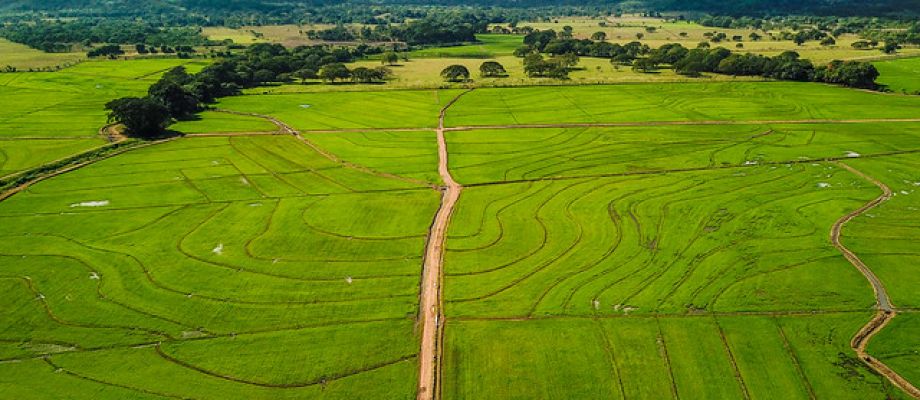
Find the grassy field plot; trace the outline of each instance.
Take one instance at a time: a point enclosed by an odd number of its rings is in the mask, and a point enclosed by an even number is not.
[[[451,168],[458,180],[467,184],[549,178],[626,174],[674,170],[746,166],[794,161],[870,156],[900,151],[920,150],[920,123],[865,123],[861,124],[773,124],[718,126],[665,126],[594,128],[490,129],[448,132],[448,140],[451,151]]]
[[[783,398],[899,399],[904,397],[855,360],[840,358],[847,347],[848,338],[840,333],[859,325],[867,314],[787,317],[739,316],[715,320],[708,316],[688,317],[561,318],[514,321],[466,320],[450,321],[447,328],[443,398],[448,399],[481,398],[485,399],[656,398],[706,399],[713,398],[771,399],[781,392]]]
[[[59,140],[0,140],[0,177],[31,168],[100,146],[104,143],[101,139],[61,139]]]
[[[535,316],[569,314],[592,315],[621,315],[625,313],[717,311],[864,309],[872,304],[867,284],[826,240],[832,222],[874,196],[874,186],[838,167],[817,163],[758,167],[660,175],[570,179],[472,187],[463,194],[448,236],[444,285],[447,316]],[[826,275],[833,272],[833,284],[823,284]]]
[[[916,118],[916,110],[920,103],[920,98],[872,93],[836,87],[803,83],[773,82],[769,83],[714,83],[556,87],[542,87],[477,90],[465,96],[452,108],[447,120],[448,126],[624,122],[633,121],[687,121],[710,120],[726,121],[885,118]]]
[[[437,127],[439,110],[462,91],[458,90],[399,90],[401,91],[320,93],[312,94],[256,95],[231,97],[222,99],[217,106],[225,109],[270,115],[280,119],[300,130],[414,128],[433,128]]]
[[[252,132],[268,132],[277,131],[278,127],[266,119],[253,116],[235,114],[211,111],[205,111],[198,114],[195,119],[179,121],[168,128],[168,129],[187,134],[204,133],[229,133]]]
[[[32,69],[63,67],[69,64],[75,63],[85,58],[85,53],[46,53],[39,50],[33,49],[18,43],[14,43],[0,37],[0,53],[3,57],[0,68],[11,66],[20,70],[25,71]]]
[[[880,73],[878,80],[879,83],[885,85],[890,89],[896,92],[905,92],[913,94],[920,93],[920,57],[910,58],[877,62],[873,63]]]
[[[437,184],[442,183],[437,171],[438,158],[435,131],[411,131],[409,132],[355,132],[306,134],[306,138],[322,148],[334,154],[343,160],[379,171]]]
[[[857,254],[884,282],[894,304],[900,307],[915,308],[920,306],[920,294],[916,289],[920,283],[920,278],[916,273],[917,263],[920,259],[920,247],[918,243],[920,231],[920,158],[917,154],[907,154],[881,159],[849,161],[847,163],[877,179],[888,186],[893,191],[893,197],[875,209],[855,219],[847,224],[842,234],[843,243]],[[876,188],[876,195],[881,195],[882,191]]]
[[[37,366],[30,362],[2,364],[5,388],[10,393],[23,392],[35,380],[62,370],[70,380],[83,380],[104,391],[119,387],[154,396],[210,398],[299,398],[319,395],[332,398],[405,398],[414,395],[417,343],[412,323],[417,307],[418,275],[430,217],[438,206],[438,193],[419,184],[350,167],[331,160],[290,136],[185,138],[124,154],[42,183],[0,204],[3,303],[17,305],[1,317],[0,359],[26,360],[37,355],[53,355]]]

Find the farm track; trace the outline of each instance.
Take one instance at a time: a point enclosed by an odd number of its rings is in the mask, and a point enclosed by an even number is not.
[[[853,266],[857,268],[872,286],[875,296],[878,312],[868,323],[859,330],[850,342],[850,346],[864,363],[877,373],[885,377],[893,384],[909,395],[920,400],[920,390],[881,361],[867,353],[867,349],[869,341],[897,316],[897,310],[891,302],[890,298],[883,284],[870,268],[864,264],[858,256],[841,243],[840,237],[842,229],[846,223],[887,201],[893,196],[892,190],[884,183],[846,164],[837,162],[837,165],[878,187],[883,193],[861,207],[840,218],[834,225],[829,236],[833,244]]]
[[[440,384],[443,343],[443,322],[442,291],[444,246],[451,217],[462,190],[462,186],[454,180],[450,173],[444,123],[448,109],[472,89],[463,92],[454,98],[441,109],[438,119],[437,137],[439,162],[438,171],[445,185],[442,191],[441,204],[432,223],[426,246],[419,296],[419,317],[421,321],[421,346],[419,356],[419,382],[416,395],[418,400],[433,400],[440,399],[441,389]]]

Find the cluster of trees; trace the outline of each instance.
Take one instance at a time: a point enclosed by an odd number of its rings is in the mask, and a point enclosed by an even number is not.
[[[229,56],[209,65],[196,75],[188,74],[182,66],[169,71],[149,89],[148,96],[142,98],[132,97],[114,100],[106,105],[110,121],[124,124],[129,135],[145,138],[159,137],[173,119],[184,119],[199,111],[203,104],[211,103],[221,97],[237,95],[242,89],[272,82],[287,82],[295,80],[321,79],[328,82],[351,80],[358,83],[368,83],[381,82],[391,77],[390,69],[383,66],[375,68],[359,67],[350,70],[344,65],[363,55],[357,49],[335,48],[324,46],[302,46],[289,50],[278,44],[257,44],[250,46],[243,54]]]
[[[125,135],[146,139],[152,139],[162,136],[170,123],[174,119],[185,119],[200,110],[202,100],[194,92],[202,90],[194,76],[188,74],[183,67],[176,67],[166,73],[153,85],[149,88],[147,97],[129,97],[112,100],[105,105],[110,123],[119,123],[125,125]]]
[[[567,79],[571,68],[578,64],[579,58],[575,53],[568,53],[552,57],[546,58],[540,53],[533,53],[525,56],[523,61],[524,65],[524,72],[530,77],[535,77],[561,79]]]
[[[342,25],[324,30],[307,32],[308,37],[330,41],[354,41],[359,40],[369,42],[398,41],[413,45],[442,44],[469,42],[476,41],[475,34],[488,31],[488,26],[491,20],[473,13],[448,13],[441,15],[434,14],[420,20],[414,20],[402,25],[377,25],[373,28],[366,26],[360,28],[350,29]]]
[[[556,56],[572,53],[579,56],[583,56],[615,59],[619,62],[627,63],[649,52],[649,47],[637,41],[623,44],[605,42],[600,36],[595,34],[596,40],[583,39],[559,38],[553,30],[533,32],[525,37],[523,46],[515,51],[515,55],[523,57],[531,53],[546,53]]]
[[[0,25],[0,35],[8,40],[26,45],[33,48],[48,52],[64,52],[71,51],[75,45],[89,47],[96,43],[156,46],[189,46],[206,44],[207,40],[202,36],[199,28],[185,27],[163,27],[144,22],[101,19],[97,20],[80,20],[64,22],[49,20],[42,20],[24,23]]]
[[[706,47],[688,49],[677,43],[671,43],[651,51],[648,56],[637,60],[633,64],[634,69],[645,72],[651,71],[663,66],[668,66],[680,74],[690,76],[698,76],[704,72],[708,72],[740,76],[759,76],[781,80],[825,82],[852,87],[873,89],[878,87],[874,80],[880,75],[871,63],[854,61],[834,61],[826,65],[815,66],[811,61],[800,58],[799,54],[793,51],[787,51],[774,57],[752,54],[738,54],[721,47],[713,49]]]

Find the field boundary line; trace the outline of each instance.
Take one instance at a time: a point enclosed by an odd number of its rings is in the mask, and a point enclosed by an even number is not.
[[[437,138],[439,163],[438,171],[443,181],[441,204],[432,222],[425,248],[425,256],[420,280],[419,301],[419,316],[422,325],[419,358],[419,380],[417,388],[417,400],[438,400],[441,396],[441,364],[443,352],[444,320],[442,292],[444,247],[451,218],[456,204],[461,194],[463,187],[453,179],[449,169],[448,152],[444,124],[448,109],[473,88],[457,95],[441,109],[438,118]]]
[[[873,123],[920,123],[920,118],[871,118],[869,119],[811,119],[789,120],[698,120],[676,121],[644,121],[597,123],[582,123],[532,124],[479,125],[460,126],[445,128],[446,131],[490,130],[510,129],[527,129],[597,127],[637,127],[660,126],[688,126],[729,125],[756,125],[787,124],[791,125],[802,124],[850,124]]]
[[[851,341],[850,345],[861,361],[874,371],[883,376],[908,395],[920,400],[920,390],[909,381],[900,375],[881,361],[867,353],[868,344],[873,337],[884,329],[897,315],[897,311],[892,303],[884,285],[869,267],[854,253],[842,244],[840,237],[843,228],[846,223],[887,201],[893,196],[892,190],[884,183],[842,162],[836,162],[837,165],[878,187],[883,193],[859,208],[841,217],[833,226],[830,233],[831,242],[853,266],[857,268],[870,284],[873,290],[876,303],[877,314],[855,334]]]

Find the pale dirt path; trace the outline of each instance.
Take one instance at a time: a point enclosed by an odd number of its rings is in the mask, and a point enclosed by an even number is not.
[[[420,292],[419,316],[421,320],[422,329],[421,346],[419,356],[419,382],[416,395],[418,400],[434,400],[440,398],[440,383],[443,334],[443,311],[441,305],[441,284],[443,273],[442,268],[445,238],[451,217],[463,187],[455,181],[450,173],[448,165],[448,153],[445,135],[444,121],[447,110],[462,96],[470,91],[466,91],[459,95],[442,108],[439,117],[437,136],[439,162],[438,171],[445,185],[442,190],[441,204],[430,229],[423,268]]]
[[[878,313],[855,335],[850,344],[860,359],[876,372],[884,376],[893,384],[914,398],[920,399],[920,391],[915,386],[879,360],[869,355],[866,349],[871,338],[878,333],[893,319],[897,316],[897,311],[891,302],[885,287],[875,274],[850,250],[841,243],[840,237],[843,226],[852,219],[876,207],[891,198],[893,194],[890,188],[881,182],[844,163],[836,162],[837,165],[870,182],[882,190],[883,194],[854,211],[842,217],[833,225],[830,235],[832,243],[845,257],[849,262],[859,270],[872,286],[875,296]]]

